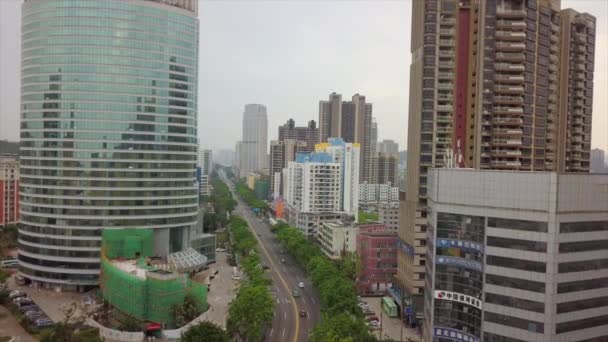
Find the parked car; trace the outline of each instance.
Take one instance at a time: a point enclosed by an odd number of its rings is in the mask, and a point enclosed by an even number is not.
[[[39,319],[34,322],[34,326],[38,328],[48,327],[53,325],[54,324],[53,321],[47,318],[43,318]]]
[[[298,287],[303,288],[304,288],[304,282],[299,282]]]
[[[27,295],[27,294],[23,292],[18,290],[13,290],[15,291],[11,291],[9,295],[9,299],[14,299],[20,297],[26,297]]]
[[[26,312],[25,315],[30,322],[35,322],[36,320],[45,318],[48,319],[48,317],[44,312],[38,311],[28,311],[30,312]]]
[[[285,263],[285,259],[283,258],[280,259],[281,263]]]
[[[267,265],[265,264],[261,266],[263,267],[262,268],[266,270],[270,269],[271,268]]]
[[[292,292],[292,296],[295,298],[300,297],[300,294],[298,290],[293,290]]]
[[[303,310],[300,310],[300,317],[307,317],[307,312]]]
[[[37,304],[33,304],[29,305],[20,306],[19,311],[23,313],[30,311],[40,311],[40,309]]]
[[[27,297],[19,297],[14,299],[13,298],[13,303],[20,307],[34,304],[33,300]]]
[[[374,315],[372,315],[365,318],[365,320],[369,322],[376,321],[378,321],[378,317]]]
[[[241,277],[237,275],[234,275],[233,273],[232,278],[234,280],[241,280]]]
[[[225,252],[226,250],[223,248],[216,248],[216,252],[219,252],[217,253],[221,252]]]
[[[374,314],[376,313],[372,310],[363,310],[363,314],[366,316],[376,315]]]

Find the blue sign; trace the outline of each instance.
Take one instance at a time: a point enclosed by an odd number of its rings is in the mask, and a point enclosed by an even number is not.
[[[463,267],[471,269],[478,271],[482,271],[483,268],[481,263],[473,260],[466,259],[454,257],[444,256],[436,256],[436,264],[441,264],[453,266]]]
[[[403,240],[399,239],[398,242],[402,251],[406,254],[410,256],[414,256],[415,255],[414,248]]]
[[[453,329],[444,327],[434,326],[433,329],[433,333],[434,337],[438,337],[449,338],[455,341],[468,342],[480,342],[480,338],[476,337],[473,335],[464,332],[460,330]]]
[[[451,239],[446,239],[442,238],[438,240],[438,247],[451,248],[458,248],[467,250],[471,250],[483,253],[483,244],[475,243],[470,241]]]

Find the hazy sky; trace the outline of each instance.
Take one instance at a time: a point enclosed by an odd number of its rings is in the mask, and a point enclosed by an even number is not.
[[[276,138],[278,125],[293,117],[298,125],[303,125],[310,119],[318,120],[318,100],[326,99],[333,90],[347,98],[356,93],[364,94],[374,106],[374,113],[379,125],[379,139],[393,139],[398,141],[402,150],[405,146],[407,126],[410,43],[411,1],[406,0],[398,1],[238,1],[226,0],[222,1],[202,1],[199,7],[200,27],[199,131],[202,145],[208,148],[233,148],[236,141],[240,139],[243,106],[247,103],[261,103],[267,105],[269,117],[269,139]],[[19,25],[20,9],[19,0],[0,0],[0,139],[18,140],[19,100]],[[562,0],[562,8],[570,7],[593,14],[598,18],[592,147],[608,148],[608,0]]]

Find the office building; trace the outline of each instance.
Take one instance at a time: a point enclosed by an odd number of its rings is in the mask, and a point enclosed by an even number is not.
[[[378,207],[378,221],[383,223],[388,229],[392,231],[397,232],[399,228],[399,204],[398,199],[396,201],[389,203],[381,203]]]
[[[289,138],[286,138],[282,140],[273,140],[270,144],[270,158],[269,172],[271,179],[270,183],[271,187],[270,190],[274,197],[275,198],[281,194],[281,190],[282,170],[286,167],[288,162],[294,161],[297,153],[302,152],[311,152],[307,141],[301,140],[297,140]]]
[[[383,141],[379,142],[376,143],[376,153],[381,153],[393,155],[397,156],[397,158],[399,158],[398,153],[399,155],[399,147],[398,143],[392,140],[390,140],[384,139]]]
[[[531,341],[554,342],[587,341],[605,341],[608,335],[608,284],[606,280],[606,267],[608,260],[608,175],[599,175],[547,172],[522,172],[442,168],[430,170],[428,199],[429,209],[427,232],[432,239],[427,244],[428,253],[424,312],[426,324],[423,333],[425,341]]]
[[[235,151],[233,150],[226,149],[222,149],[216,152],[213,158],[214,163],[219,164],[225,166],[233,166],[235,162]]]
[[[199,152],[198,164],[201,168],[201,172],[206,175],[210,175],[213,171],[213,157],[212,150],[206,149],[200,149]]]
[[[591,151],[591,172],[594,173],[608,173],[608,166],[606,165],[605,154],[604,150],[598,149],[600,148],[596,148]]]
[[[22,4],[21,103],[21,178],[19,244],[19,273],[41,285],[72,290],[82,290],[98,284],[102,230],[139,227],[153,230],[153,255],[163,256],[188,248],[190,228],[197,223],[198,195],[195,179],[197,156],[197,123],[198,23],[195,0],[118,1],[98,0],[72,2],[27,0]]]
[[[289,119],[283,126],[279,126],[278,133],[278,140],[283,141],[288,140],[303,141],[306,143],[306,147],[302,152],[313,152],[316,144],[319,142],[319,130],[316,126],[316,122],[311,119],[305,127],[296,127],[294,119]]]
[[[392,285],[394,281],[397,269],[397,231],[388,229],[384,224],[378,223],[359,225],[356,240],[356,254],[360,258],[361,266],[357,276],[356,286],[357,292],[361,295],[383,295]]]
[[[589,14],[560,9],[560,2],[556,0],[453,1],[447,0],[412,1],[412,24],[409,116],[406,196],[402,206],[400,239],[406,250],[416,250],[413,255],[399,254],[398,284],[410,295],[422,295],[424,291],[425,253],[423,246],[426,240],[427,172],[432,167],[463,167],[467,168],[532,171],[589,172],[589,167],[595,38],[595,18]]]
[[[19,222],[19,161],[14,158],[0,156],[0,227],[10,224],[15,224]]]
[[[318,236],[319,243],[324,254],[331,259],[338,260],[342,258],[347,253],[356,251],[357,236],[359,228],[351,222],[344,222],[335,220],[322,223]]]
[[[20,146],[19,142],[12,142],[5,140],[0,140],[0,157],[10,157],[17,158],[18,160],[19,154],[19,146]]]
[[[252,172],[260,171],[268,167],[267,162],[268,158],[267,153],[268,138],[267,137],[268,123],[266,107],[260,104],[246,104],[244,111],[242,125],[242,140],[237,143],[237,168],[239,171],[239,177],[243,177]]]
[[[327,142],[330,137],[341,137],[346,143],[359,143],[361,151],[360,169],[359,173],[361,182],[370,181],[371,173],[372,141],[372,104],[366,102],[365,96],[357,94],[353,96],[351,101],[342,101],[342,94],[331,93],[328,101],[319,101],[319,137],[321,143]]]

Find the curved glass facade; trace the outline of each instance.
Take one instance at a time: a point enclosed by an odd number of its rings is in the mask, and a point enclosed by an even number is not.
[[[158,255],[183,249],[191,226],[197,222],[198,194],[195,182],[197,131],[198,20],[195,12],[154,1],[123,1],[25,0],[22,13],[21,203],[20,250],[20,272],[35,281],[66,286],[93,285],[97,283],[102,228],[155,228],[155,248]]]

